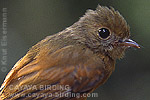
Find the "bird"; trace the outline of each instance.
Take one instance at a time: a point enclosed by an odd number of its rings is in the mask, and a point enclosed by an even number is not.
[[[138,44],[130,38],[130,28],[123,16],[116,10],[112,7],[109,7],[98,5],[95,10],[88,9],[84,15],[76,22],[62,31],[52,35],[48,36],[30,48],[28,52],[15,64],[11,70],[7,75],[0,89],[0,94],[1,100],[87,100],[87,97],[83,94],[91,93],[97,88],[105,83],[115,69],[115,64],[117,59],[123,58],[126,49],[132,47],[137,48],[141,48]],[[78,96],[75,94],[79,94]]]

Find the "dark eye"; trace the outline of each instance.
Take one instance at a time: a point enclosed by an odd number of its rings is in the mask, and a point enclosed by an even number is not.
[[[98,30],[98,33],[101,38],[105,39],[109,37],[110,35],[110,31],[109,30],[105,28],[102,28]]]

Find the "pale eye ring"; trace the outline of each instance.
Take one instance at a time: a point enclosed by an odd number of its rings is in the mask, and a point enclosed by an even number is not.
[[[111,34],[109,30],[110,29],[104,28],[102,28],[98,30],[98,34],[100,38],[105,39],[109,38]]]

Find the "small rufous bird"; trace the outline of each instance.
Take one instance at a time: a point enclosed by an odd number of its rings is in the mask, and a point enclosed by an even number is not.
[[[28,51],[26,55],[17,62],[5,78],[4,82],[1,87],[0,91],[0,95],[1,99],[6,100],[85,100],[88,98],[84,95],[87,93],[90,93],[96,89],[99,86],[105,83],[114,70],[115,66],[116,59],[122,58],[126,49],[132,47],[141,48],[138,44],[129,38],[130,36],[130,31],[129,26],[119,12],[114,10],[111,6],[110,8],[98,5],[97,10],[88,10],[83,17],[82,17],[75,23],[73,25],[58,33],[47,37],[35,45]]]

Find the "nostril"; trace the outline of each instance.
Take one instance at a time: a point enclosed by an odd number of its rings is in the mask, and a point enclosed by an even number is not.
[[[120,39],[119,38],[118,42],[121,43],[124,41]]]

